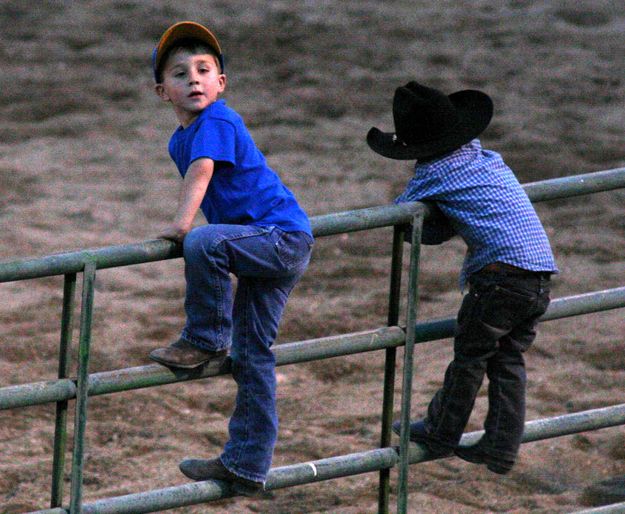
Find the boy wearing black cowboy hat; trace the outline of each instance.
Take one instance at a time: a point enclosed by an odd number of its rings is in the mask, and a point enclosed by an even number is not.
[[[493,105],[489,96],[480,91],[466,90],[448,95],[413,81],[396,90],[393,105],[395,132],[389,134],[372,127],[367,136],[367,143],[377,153],[393,159],[416,159],[415,173],[396,202],[419,201],[433,202],[443,214],[452,230],[435,242],[441,242],[455,232],[463,238],[468,248],[460,278],[461,287],[470,286],[458,314],[454,345],[454,357],[446,371],[442,388],[431,399],[425,418],[410,424],[410,439],[425,445],[434,456],[457,455],[467,461],[485,464],[491,472],[506,474],[515,462],[524,429],[526,376],[523,354],[535,339],[537,320],[548,308],[550,275],[557,270],[547,236],[537,215],[519,182],[499,154],[482,148],[477,136],[486,128],[492,117]],[[477,444],[469,447],[458,446],[485,374],[488,376],[488,413],[484,422],[485,434]],[[394,423],[394,431],[399,432],[399,423]]]

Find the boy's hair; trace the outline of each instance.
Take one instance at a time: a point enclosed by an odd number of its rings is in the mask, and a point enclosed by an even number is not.
[[[179,40],[170,48],[166,51],[162,58],[158,67],[155,71],[155,76],[157,83],[162,83],[162,72],[170,56],[179,51],[184,50],[194,54],[208,54],[213,56],[219,68],[220,73],[223,73],[223,71],[219,54],[211,47],[207,44],[200,40],[191,38]]]

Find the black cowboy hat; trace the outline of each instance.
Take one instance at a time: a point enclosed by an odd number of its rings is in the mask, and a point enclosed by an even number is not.
[[[476,90],[462,90],[448,96],[438,90],[424,86],[412,80],[404,86],[396,89],[393,102],[393,115],[396,133],[385,133],[374,127],[370,129],[367,135],[367,144],[376,152],[388,158],[403,160],[424,158],[452,151],[475,138],[488,126],[493,114],[493,102],[487,94]]]

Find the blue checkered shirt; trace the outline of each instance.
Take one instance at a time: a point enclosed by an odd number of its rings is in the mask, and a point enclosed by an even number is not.
[[[510,168],[505,164],[498,153],[482,149],[479,139],[474,140],[440,159],[415,166],[415,174],[402,194],[396,199],[395,203],[426,200],[434,201],[449,220],[455,230],[467,244],[468,250],[460,276],[460,284],[463,289],[469,276],[486,265],[495,262],[504,262],[527,270],[557,273],[557,269],[546,233],[527,195]]]

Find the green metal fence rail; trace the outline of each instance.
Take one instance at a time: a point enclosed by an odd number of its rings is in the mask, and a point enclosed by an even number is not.
[[[395,448],[378,448],[372,450],[271,469],[267,479],[266,490],[273,490],[391,468],[398,463],[399,456]],[[83,505],[83,512],[91,514],[136,514],[207,502],[225,498],[232,496],[230,489],[218,482],[206,481],[99,500],[88,504]],[[592,430],[625,424],[625,404],[607,408],[597,409],[546,419],[526,422],[523,443],[532,442]],[[430,460],[426,451],[419,445],[411,445],[409,463],[414,464]],[[482,435],[484,431],[477,431],[462,435],[461,445],[474,444]],[[64,509],[49,509],[36,512],[43,514],[64,513]]]
[[[625,511],[625,502],[622,503],[614,504],[595,508],[587,509],[580,511],[576,511],[578,512],[574,514],[623,514]]]
[[[213,480],[107,499],[86,504],[82,503],[84,445],[89,397],[230,373],[230,360],[218,368],[209,366],[199,371],[174,372],[157,364],[90,374],[89,363],[96,270],[182,257],[180,247],[163,239],[134,244],[114,246],[0,263],[0,283],[64,274],[63,310],[61,319],[60,354],[57,380],[17,385],[0,388],[0,410],[56,402],[55,433],[50,508],[37,512],[58,513],[130,513],[149,512],[210,501],[232,495],[226,484]],[[413,344],[452,337],[455,319],[440,319],[417,323],[419,244],[411,245],[407,280],[405,326],[399,326],[405,231],[412,230],[412,241],[419,241],[422,223],[429,211],[422,203],[383,206],[319,216],[312,219],[313,233],[318,237],[390,226],[394,226],[387,326],[367,331],[278,345],[274,349],[278,366],[357,353],[385,350],[384,392],[381,419],[380,447],[368,451],[272,469],[267,480],[267,490],[375,471],[380,473],[378,512],[388,512],[390,468],[398,466],[397,511],[403,514],[407,509],[407,482],[409,465],[424,461],[427,457],[419,445],[409,444],[408,437],[413,370]],[[553,418],[528,422],[525,428],[524,443],[589,430],[625,424],[625,404]],[[531,183],[523,186],[533,202],[571,197],[625,187],[625,168]],[[625,287],[554,299],[542,321],[625,307]],[[390,445],[394,399],[396,348],[404,346],[400,413],[401,435],[398,449]],[[83,273],[77,376],[73,379],[69,373],[77,273]],[[71,487],[68,507],[62,507],[69,400],[74,400],[74,443],[71,467]],[[463,444],[468,444],[480,437],[480,432],[463,435]]]

